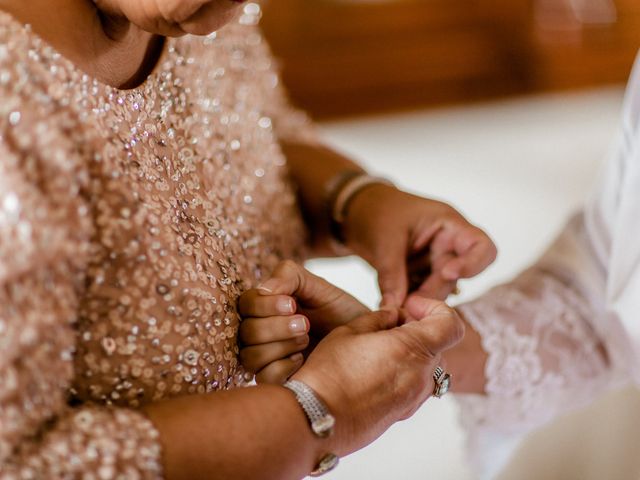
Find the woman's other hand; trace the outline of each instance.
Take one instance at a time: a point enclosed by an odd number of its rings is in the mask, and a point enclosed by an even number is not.
[[[240,359],[247,371],[256,374],[257,383],[272,383],[281,384],[302,366],[304,359],[302,352],[311,348],[333,329],[369,312],[367,308],[350,295],[321,278],[312,274],[301,266],[291,261],[285,261],[278,266],[269,280],[259,287],[246,292],[240,297],[239,308],[243,320],[240,326],[239,336],[243,347],[240,353]]]
[[[301,478],[311,470],[319,458],[329,452],[344,456],[369,444],[396,422],[410,416],[432,395],[434,388],[433,374],[443,352],[459,342],[464,330],[459,318],[453,310],[438,301],[418,299],[420,320],[403,323],[397,309],[367,313],[336,329],[322,340],[293,378],[309,385],[325,403],[336,420],[333,435],[322,439],[313,434],[299,405],[290,391],[279,386],[265,385],[204,395],[183,396],[145,406],[144,411],[159,431],[163,446],[165,478],[208,478],[213,471],[220,478],[273,478],[286,479]]]
[[[481,272],[495,260],[497,253],[495,245],[485,232],[469,223],[465,218],[449,205],[409,194],[387,185],[379,184],[370,186],[355,195],[349,206],[344,225],[344,233],[348,247],[366,260],[377,270],[383,305],[401,306],[409,293],[417,293],[423,297],[443,300],[455,290],[458,279],[473,277]]]
[[[401,322],[399,309],[388,309],[366,314],[343,326],[337,328],[319,343],[304,365],[292,378],[307,383],[325,401],[336,418],[336,437],[340,444],[335,447],[337,453],[344,455],[369,444],[395,422],[409,417],[433,394],[434,384],[432,373],[441,360],[441,353],[458,343],[464,335],[464,327],[456,312],[441,301],[421,299],[420,311],[422,317],[412,322]]]

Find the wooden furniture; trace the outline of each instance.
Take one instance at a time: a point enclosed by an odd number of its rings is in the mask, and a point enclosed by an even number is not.
[[[596,24],[577,19],[564,0],[467,0],[463,2],[443,0],[270,0],[266,2],[263,25],[273,49],[283,63],[283,76],[294,101],[318,117],[367,113],[481,99],[496,96],[624,81],[640,43],[640,5],[634,0],[618,0],[615,4],[615,17]],[[585,2],[610,0],[581,0]]]

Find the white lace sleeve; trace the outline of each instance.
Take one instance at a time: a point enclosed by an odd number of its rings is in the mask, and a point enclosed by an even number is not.
[[[527,429],[540,426],[562,410],[587,402],[609,377],[606,356],[600,340],[589,321],[592,313],[587,302],[572,288],[550,272],[537,268],[531,268],[511,283],[495,288],[478,300],[460,307],[463,314],[482,338],[483,347],[489,355],[486,367],[487,380],[485,397],[480,397],[487,407],[491,404],[500,409],[500,415],[484,418],[490,411],[477,418],[476,422],[491,422],[495,427],[500,425],[507,431]]]
[[[486,395],[459,395],[463,425],[468,433],[468,445],[472,463],[480,471],[487,467],[486,459],[491,458],[494,469],[508,458],[515,437],[547,422],[556,416],[589,403],[609,382],[609,367],[604,347],[591,322],[596,314],[578,290],[559,275],[539,266],[526,271],[511,283],[497,287],[477,300],[459,308],[471,325],[481,336],[483,347],[489,355],[485,370],[487,378]]]

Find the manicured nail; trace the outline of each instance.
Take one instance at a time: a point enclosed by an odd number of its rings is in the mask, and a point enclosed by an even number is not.
[[[298,352],[290,356],[289,358],[292,362],[297,363],[301,362],[303,359],[303,354]]]
[[[289,328],[292,333],[297,334],[301,334],[306,333],[308,329],[307,320],[304,316],[300,315],[295,315],[297,316],[292,317],[289,323]]]
[[[284,297],[277,300],[277,308],[280,313],[285,314],[290,314],[295,313],[296,309],[295,303],[293,299],[289,297]]]
[[[257,286],[257,290],[261,291],[268,294],[272,294],[276,288],[278,283],[279,282],[275,279],[270,279],[265,282]]]
[[[451,281],[458,280],[460,277],[460,273],[458,268],[449,266],[445,266],[442,271],[442,277],[447,280]]]

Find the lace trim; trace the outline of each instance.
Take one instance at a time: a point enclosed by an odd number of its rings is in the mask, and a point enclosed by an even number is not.
[[[609,378],[606,356],[601,342],[590,323],[592,315],[587,300],[548,271],[533,268],[509,284],[497,287],[478,300],[460,307],[470,324],[481,336],[484,349],[488,352],[486,396],[466,396],[462,399],[463,423],[472,430],[489,427],[508,433],[524,431],[540,426],[559,414],[588,403],[603,387]]]

